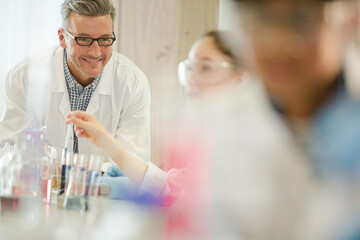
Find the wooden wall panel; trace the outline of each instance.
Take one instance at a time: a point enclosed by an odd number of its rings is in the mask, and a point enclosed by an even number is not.
[[[118,15],[115,24],[115,28],[117,39],[114,49],[129,57],[132,60],[144,71],[148,78],[150,83],[152,98],[151,120],[152,136],[152,161],[161,166],[162,162],[161,152],[162,140],[161,133],[165,132],[166,121],[167,117],[175,112],[177,107],[185,105],[185,99],[182,89],[177,80],[177,65],[181,60],[185,59],[192,44],[201,34],[208,30],[218,29],[218,22],[219,0],[114,0]]]

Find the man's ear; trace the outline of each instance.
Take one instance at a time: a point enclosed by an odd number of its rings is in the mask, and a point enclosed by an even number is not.
[[[61,47],[65,49],[67,48],[64,34],[64,30],[61,28],[59,28],[58,31],[59,43]]]

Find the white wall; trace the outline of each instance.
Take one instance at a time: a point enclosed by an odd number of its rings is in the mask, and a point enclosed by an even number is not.
[[[57,36],[57,30],[61,23],[60,4],[64,1],[60,0],[0,0],[0,21],[1,31],[0,44],[1,48],[0,69],[0,112],[2,112],[4,108],[3,106],[4,102],[3,94],[4,90],[4,84],[7,73],[13,66],[27,56],[41,49],[54,45],[58,43]]]

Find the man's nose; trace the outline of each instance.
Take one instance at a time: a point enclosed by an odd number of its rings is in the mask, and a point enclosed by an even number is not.
[[[100,57],[101,55],[101,48],[98,43],[97,41],[93,41],[93,43],[89,46],[89,50],[88,54],[93,57]]]

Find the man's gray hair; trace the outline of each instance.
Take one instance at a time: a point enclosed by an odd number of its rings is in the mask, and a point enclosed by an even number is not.
[[[92,16],[93,17],[100,16],[104,16],[110,14],[114,26],[114,20],[116,16],[116,11],[111,0],[65,0],[61,6],[62,24],[62,28],[66,28],[68,23],[68,19],[72,13],[76,13],[80,15]]]

